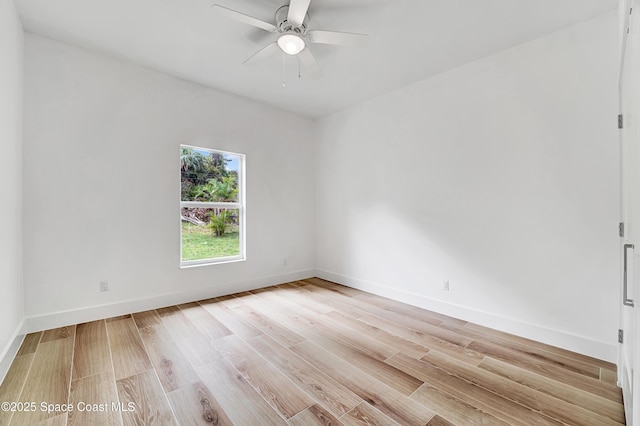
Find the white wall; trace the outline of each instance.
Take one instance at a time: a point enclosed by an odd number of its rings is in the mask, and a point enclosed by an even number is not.
[[[12,0],[0,0],[0,197],[2,207],[0,211],[0,383],[20,341],[20,331],[24,315],[22,252],[22,102],[23,56],[23,31]]]
[[[257,287],[312,275],[315,264],[314,240],[313,123],[307,119],[145,69],[27,33],[25,39],[24,230],[26,303],[29,329],[46,328],[62,323],[139,310]],[[244,153],[247,166],[247,261],[186,269],[179,269],[179,144],[187,144]],[[99,280],[109,280],[111,291],[99,293]]]
[[[411,303],[614,361],[617,325],[619,185],[617,132],[615,128],[617,67],[616,16],[612,13],[422,81],[322,119],[318,124],[316,157],[317,263],[321,276]],[[450,292],[441,291],[442,280],[450,280]]]

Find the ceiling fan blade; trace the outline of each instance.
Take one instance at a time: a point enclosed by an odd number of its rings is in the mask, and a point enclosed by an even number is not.
[[[243,23],[262,29],[269,32],[274,32],[278,29],[273,25],[269,23],[250,16],[234,10],[225,7],[214,3],[211,7],[216,9],[220,13],[230,18]]]
[[[301,26],[307,14],[310,4],[310,0],[291,0],[289,6],[287,21],[292,24],[296,26]]]
[[[324,74],[321,68],[315,58],[307,47],[298,54],[299,59],[302,63],[304,67],[309,73],[313,79],[318,79],[323,78]]]
[[[361,34],[340,32],[316,30],[308,31],[308,39],[313,43],[336,45],[341,45],[361,47],[367,44],[368,39],[366,34]]]
[[[243,62],[242,64],[250,65],[258,63],[261,60],[267,57],[280,50],[276,42],[273,42],[268,45],[257,52]]]

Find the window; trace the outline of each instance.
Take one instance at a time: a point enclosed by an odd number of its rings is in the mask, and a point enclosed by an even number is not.
[[[244,155],[190,146],[180,145],[181,184],[180,214],[181,230],[181,267],[245,260],[244,241],[244,218],[245,214],[244,199]]]

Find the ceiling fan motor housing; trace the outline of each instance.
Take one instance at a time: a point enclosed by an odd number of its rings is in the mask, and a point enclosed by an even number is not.
[[[299,27],[293,24],[288,22],[288,15],[289,5],[281,6],[275,13],[275,18],[276,26],[279,32],[283,33],[290,32],[299,34],[303,36],[306,34],[308,26],[309,20],[310,19],[307,13],[303,22]]]

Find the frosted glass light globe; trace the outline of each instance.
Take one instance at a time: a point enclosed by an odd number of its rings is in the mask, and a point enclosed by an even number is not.
[[[296,55],[302,51],[305,47],[305,43],[302,38],[294,34],[285,34],[280,36],[277,42],[279,47],[281,48],[283,52],[289,55]]]

